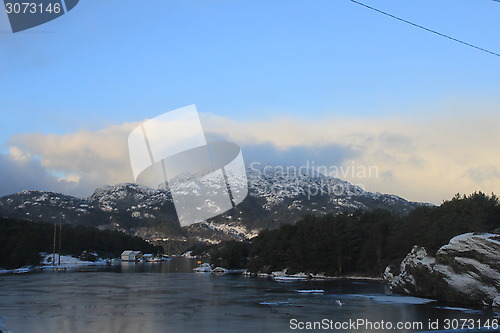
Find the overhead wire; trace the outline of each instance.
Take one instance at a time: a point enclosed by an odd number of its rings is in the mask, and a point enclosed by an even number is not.
[[[355,0],[349,0],[356,4],[360,5],[369,9],[390,17],[403,22],[424,30],[440,36],[462,44],[493,55],[500,57],[500,54],[480,47],[450,36],[431,29],[427,28],[423,26],[404,19],[386,12],[370,6]],[[500,0],[494,0],[492,1],[500,2]]]

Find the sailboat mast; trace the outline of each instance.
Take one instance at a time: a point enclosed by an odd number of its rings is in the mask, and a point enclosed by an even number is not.
[[[53,246],[53,255],[52,262],[55,267],[55,260],[56,244],[56,226],[57,226],[55,222],[54,224],[54,229]]]
[[[61,248],[62,232],[62,224],[60,224],[59,231],[59,236],[58,253],[58,265],[62,264],[61,263]]]

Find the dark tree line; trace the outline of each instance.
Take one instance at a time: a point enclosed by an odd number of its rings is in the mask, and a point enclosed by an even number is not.
[[[284,225],[277,229],[263,231],[248,245],[249,249],[239,251],[242,258],[235,260],[236,246],[224,243],[216,250],[212,250],[212,258],[219,263],[227,263],[227,268],[232,268],[230,262],[247,263],[246,267],[253,272],[269,272],[286,268],[291,272],[325,273],[329,275],[341,275],[358,274],[379,275],[388,264],[398,264],[415,245],[424,246],[432,256],[439,247],[446,244],[454,236],[468,232],[500,232],[500,207],[498,198],[494,195],[489,196],[480,192],[465,196],[458,195],[438,206],[420,206],[404,217],[382,209],[378,209],[368,212],[360,211],[335,215],[316,216],[308,215],[294,225]]]
[[[0,218],[0,268],[15,268],[27,265],[37,265],[40,261],[40,251],[49,253],[53,251],[54,224],[51,224]],[[79,256],[83,251],[96,252],[102,257],[117,257],[126,249],[140,250],[144,253],[162,253],[162,248],[149,243],[138,237],[134,237],[117,231],[100,230],[82,225],[62,225],[61,253],[71,255]],[[59,237],[59,227],[56,235]]]
[[[239,242],[234,240],[230,241],[223,242],[221,246],[217,247],[212,253],[210,257],[210,264],[216,267],[221,267],[233,269],[239,269],[246,268],[248,262],[248,258],[250,253],[250,242]]]

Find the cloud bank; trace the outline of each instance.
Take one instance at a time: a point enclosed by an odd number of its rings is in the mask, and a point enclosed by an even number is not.
[[[259,162],[263,164],[284,165],[308,165],[323,166],[333,170],[376,166],[378,172],[363,176],[354,172],[347,172],[344,178],[369,190],[399,195],[411,200],[439,203],[457,193],[470,193],[477,190],[500,193],[500,133],[497,128],[500,123],[500,117],[495,106],[483,106],[478,109],[464,106],[453,106],[436,116],[431,113],[403,117],[354,119],[332,117],[310,121],[304,121],[292,118],[279,118],[250,122],[243,122],[208,114],[202,116],[203,125],[208,131],[208,139],[224,139],[238,143],[242,148],[246,163]],[[108,127],[98,131],[82,131],[64,135],[31,133],[15,135],[8,141],[9,153],[0,155],[0,196],[26,189],[34,189],[58,191],[84,197],[90,195],[97,186],[133,181],[128,155],[127,142],[128,133],[139,123],[127,123]]]

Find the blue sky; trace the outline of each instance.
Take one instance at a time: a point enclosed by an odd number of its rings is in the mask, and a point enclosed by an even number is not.
[[[465,46],[384,16],[346,0],[324,1],[232,1],[216,0],[182,1],[152,0],[144,1],[112,0],[82,1],[70,13],[41,26],[14,34],[10,32],[5,13],[0,13],[0,98],[1,148],[5,158],[13,154],[12,147],[16,147],[16,155],[40,161],[50,174],[79,175],[78,168],[51,167],[50,157],[26,143],[30,135],[71,135],[83,130],[94,132],[120,124],[136,122],[185,105],[196,104],[199,111],[241,124],[251,132],[252,124],[279,123],[282,119],[309,124],[331,122],[332,131],[336,130],[336,118],[348,122],[357,133],[395,120],[405,124],[445,121],[459,114],[457,128],[468,123],[470,117],[485,119],[500,106],[500,58]],[[367,1],[364,3],[500,54],[500,3],[489,0]],[[267,137],[262,143],[302,154],[294,160],[307,160],[307,151],[325,151],[325,147],[349,144],[337,138],[285,145]],[[386,187],[371,184],[370,190],[392,191],[415,200],[440,201],[450,193],[472,189],[474,184],[447,190],[425,197],[425,188],[409,192],[397,187]],[[490,167],[494,176],[500,168],[495,160],[486,160],[466,168]],[[491,155],[499,152],[493,148],[499,137],[492,137]],[[20,134],[24,135],[24,146],[18,143]],[[477,124],[473,132],[481,133],[481,125]],[[391,128],[382,128],[377,135],[388,132]],[[348,162],[332,159],[331,163]],[[417,134],[411,139],[420,142]]]

